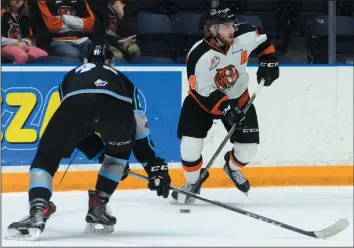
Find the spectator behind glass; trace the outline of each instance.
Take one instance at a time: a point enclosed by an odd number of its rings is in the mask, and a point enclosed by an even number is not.
[[[92,41],[87,37],[87,33],[92,31],[95,18],[89,6],[85,0],[38,0],[37,3],[47,28],[52,35],[52,41],[50,45],[51,48],[56,55],[72,58],[76,58],[83,62],[87,59]]]
[[[135,56],[140,56],[140,49],[136,43],[136,35],[134,35],[124,38],[119,35],[118,22],[123,19],[124,13],[124,8],[125,4],[124,0],[109,0],[108,5],[109,11],[107,25],[105,29],[106,34],[108,37],[108,42],[111,46],[112,50],[116,58],[125,58],[130,59]]]
[[[39,57],[45,56],[49,55],[45,51],[32,45],[32,37],[27,1],[21,0],[11,0],[6,3],[6,7],[1,10],[1,52],[3,56],[13,61],[18,64],[26,63],[30,59],[35,59]]]

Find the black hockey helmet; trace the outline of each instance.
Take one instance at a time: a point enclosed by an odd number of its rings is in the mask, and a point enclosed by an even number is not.
[[[217,7],[215,8],[211,8],[206,14],[204,20],[204,25],[207,27],[214,25],[226,23],[234,21],[236,24],[236,17],[235,13],[232,12],[230,8],[226,7]]]
[[[108,65],[109,66],[114,67],[115,63],[114,62],[114,55],[108,43],[104,43],[102,44],[98,44],[92,45],[90,53],[88,60],[88,62],[92,63]]]

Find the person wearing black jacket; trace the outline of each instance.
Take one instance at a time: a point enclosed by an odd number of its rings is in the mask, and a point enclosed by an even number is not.
[[[89,3],[94,13],[96,18],[94,26],[94,36],[90,38],[95,42],[100,43],[104,41],[109,43],[114,54],[116,58],[123,59],[130,59],[135,56],[141,55],[139,46],[136,43],[136,35],[132,35],[127,37],[120,36],[120,23],[124,16],[124,9],[126,5],[126,0],[88,0],[88,4]]]
[[[32,38],[31,22],[29,16],[28,6],[27,1],[21,0],[14,1],[8,1],[4,4],[4,8],[1,9],[1,52],[2,56],[11,60],[18,64],[26,63],[29,60],[48,55],[46,51],[32,45]]]

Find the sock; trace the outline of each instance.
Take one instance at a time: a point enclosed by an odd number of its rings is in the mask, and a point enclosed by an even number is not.
[[[190,184],[194,184],[198,179],[200,174],[201,167],[202,169],[203,162],[202,155],[197,161],[193,161],[191,162],[183,160],[182,161],[182,167],[184,171],[185,179],[186,177],[186,182]]]

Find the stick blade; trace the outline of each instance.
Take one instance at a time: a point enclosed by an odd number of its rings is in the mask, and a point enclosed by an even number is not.
[[[336,235],[341,232],[349,226],[349,221],[343,218],[342,218],[330,226],[322,230],[314,232],[315,236],[320,239],[326,239]]]

